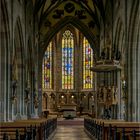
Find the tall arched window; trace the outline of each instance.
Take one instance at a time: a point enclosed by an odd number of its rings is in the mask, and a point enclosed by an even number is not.
[[[43,60],[42,71],[42,88],[45,89],[52,89],[52,42],[50,42],[49,45],[46,50],[45,53]]]
[[[63,33],[62,40],[62,89],[73,89],[74,85],[73,87],[74,83],[74,67],[73,69],[74,61],[74,44],[73,33],[72,35],[71,31],[67,30]]]
[[[83,42],[83,89],[88,89],[93,88],[93,74],[90,70],[90,67],[94,66],[93,65],[93,51],[87,39],[84,37]]]

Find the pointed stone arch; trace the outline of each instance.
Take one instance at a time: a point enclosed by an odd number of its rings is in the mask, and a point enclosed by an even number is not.
[[[14,45],[17,45],[15,47],[18,59],[18,64],[21,65],[23,64],[23,59],[25,56],[25,52],[24,54],[25,51],[24,50],[23,35],[22,29],[21,22],[19,17],[17,17],[16,24],[14,30]]]
[[[99,48],[97,45],[98,40],[96,40],[96,38],[94,34],[89,30],[87,29],[89,28],[80,21],[77,18],[73,17],[66,17],[59,22],[52,28],[51,28],[49,32],[45,35],[43,44],[41,46],[41,41],[40,44],[40,48],[39,52],[40,50],[39,61],[39,72],[40,72],[39,74],[41,78],[39,78],[39,82],[41,85],[42,81],[42,74],[41,76],[42,70],[42,61],[44,56],[44,52],[45,52],[47,47],[51,40],[60,30],[65,28],[65,26],[69,26],[77,28],[77,29],[83,33],[83,34],[87,39],[91,45],[92,49],[93,47],[93,52],[95,52],[96,56],[98,56],[98,52]]]
[[[71,17],[66,17],[60,21],[52,28],[51,28],[45,36],[44,38],[44,42],[43,44],[49,44],[50,41],[55,34],[61,29],[67,25],[70,24],[72,25],[81,31],[88,40],[91,45],[92,48],[97,56],[98,56],[99,48],[97,45],[98,40],[95,39],[97,39],[93,33],[89,30],[88,31],[88,27],[81,22],[81,21],[74,17],[69,16]],[[44,51],[45,53],[46,47],[48,45],[45,45],[43,48],[41,54],[43,55],[40,57],[43,57]]]
[[[115,31],[115,35],[114,46],[113,45],[114,49],[116,55],[117,52],[115,51],[120,51],[121,53],[121,57],[123,55],[124,51],[124,43],[123,45],[124,41],[124,26],[122,21],[121,18],[118,18]]]

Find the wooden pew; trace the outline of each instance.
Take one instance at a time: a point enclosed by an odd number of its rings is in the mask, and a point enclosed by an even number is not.
[[[20,138],[21,139],[25,139],[23,138],[27,135],[33,138],[34,137],[36,137],[36,131],[38,130],[39,124],[37,128],[36,125],[29,123],[28,124],[24,122],[25,123],[21,122],[5,122],[7,123],[2,123],[2,125],[0,126],[0,130],[1,132],[0,134],[1,138],[0,139],[3,139],[4,135],[9,135],[4,137],[7,137],[14,140],[15,138],[16,140]]]
[[[135,130],[140,131],[140,123],[136,122],[130,122],[115,120],[96,120],[96,121],[98,125],[103,124],[104,124],[103,135],[104,139],[107,140],[105,139],[109,139],[113,138],[114,131],[115,131],[114,127],[118,128],[117,129],[117,135],[121,136],[118,138],[123,140],[126,139],[132,139],[131,135],[130,135],[134,129]]]
[[[136,122],[128,122],[116,120],[107,120],[97,119],[85,118],[85,129],[92,135],[94,139],[105,140],[135,140],[140,139],[140,135],[139,137],[140,131],[140,123]],[[136,133],[132,132],[135,130]]]
[[[57,125],[57,119],[55,118],[51,118],[53,119],[49,119],[27,120],[23,120],[12,122],[7,122],[1,123],[0,128],[0,138],[1,140],[5,138],[5,140],[9,138],[13,140],[31,140],[29,139],[35,140],[44,139],[49,138],[49,137],[54,130],[56,129]]]

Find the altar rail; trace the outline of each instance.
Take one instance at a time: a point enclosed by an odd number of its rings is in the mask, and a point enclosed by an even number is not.
[[[136,122],[128,122],[115,120],[109,121],[105,120],[101,120],[95,119],[85,118],[84,121],[84,125],[85,131],[93,138],[91,139],[100,140],[139,140],[140,138],[140,123]]]
[[[28,120],[24,121],[10,122],[1,123],[0,128],[0,139],[3,140],[42,140],[46,139],[48,140],[53,132],[54,132],[57,126],[57,119],[55,118],[51,118],[53,119],[43,120],[40,119],[36,120]]]

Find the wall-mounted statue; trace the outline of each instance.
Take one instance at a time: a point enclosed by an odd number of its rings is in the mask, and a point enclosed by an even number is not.
[[[54,11],[55,13],[53,16],[54,19],[58,19],[61,18],[62,15],[64,15],[64,10],[58,10],[58,9]]]
[[[64,8],[67,13],[72,13],[75,9],[75,8],[74,4],[69,2],[70,3],[66,3],[66,6],[65,4]]]
[[[103,87],[99,87],[98,94],[98,101],[100,102],[104,102],[104,96]]]
[[[113,104],[117,104],[118,100],[118,90],[117,86],[113,86],[112,88],[113,96]]]
[[[39,103],[38,98],[37,96],[34,96],[34,107],[37,108],[38,108]]]
[[[13,80],[12,83],[12,96],[16,96],[17,84],[18,84],[17,80]]]
[[[104,111],[103,118],[106,119],[110,119],[111,117],[111,108],[108,108],[104,109]]]
[[[112,101],[112,91],[110,85],[107,90],[107,94],[106,99],[107,103],[109,103],[109,105]]]
[[[105,103],[106,101],[107,91],[107,87],[105,85],[103,88],[104,98]]]
[[[105,49],[103,49],[101,53],[101,59],[103,59],[104,61],[105,57]]]
[[[86,19],[87,17],[85,14],[85,10],[83,9],[81,10],[76,10],[75,12],[75,16],[76,16],[80,19]]]

